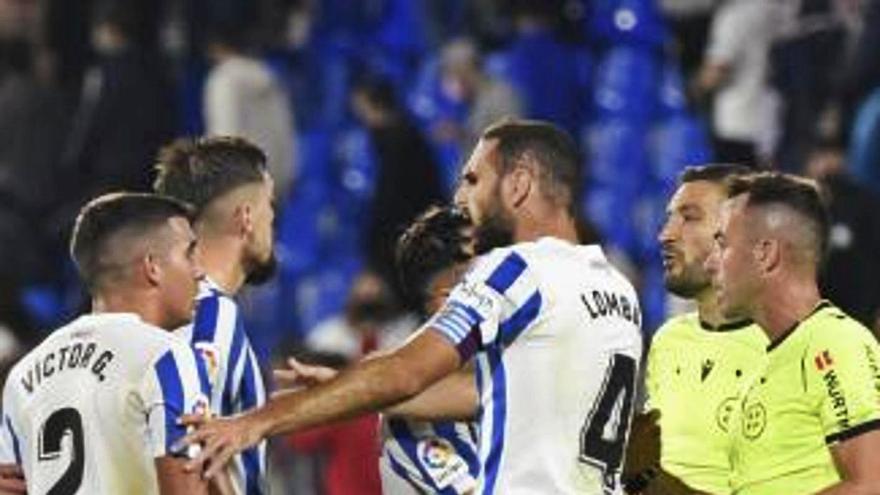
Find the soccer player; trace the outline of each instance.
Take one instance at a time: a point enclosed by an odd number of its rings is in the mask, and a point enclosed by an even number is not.
[[[190,226],[188,208],[175,200],[147,194],[116,193],[97,198],[82,209],[71,239],[71,254],[92,298],[92,311],[57,330],[16,364],[4,385],[1,462],[14,462],[24,469],[28,493],[81,494],[192,494],[207,493],[206,485],[198,476],[184,472],[183,463],[190,452],[172,450],[171,445],[185,434],[185,427],[176,422],[180,414],[207,412],[207,377],[192,349],[169,331],[191,320],[199,270],[194,260],[196,240]]]
[[[203,427],[181,443],[206,442],[204,451],[188,468],[198,469],[209,459],[213,460],[205,475],[213,475],[231,455],[268,435],[307,428],[389,406],[415,396],[475,357],[480,401],[480,475],[476,492],[512,494],[555,493],[602,493],[619,489],[619,473],[629,429],[638,363],[641,353],[640,310],[633,286],[611,266],[598,246],[578,246],[575,219],[578,155],[571,137],[550,124],[531,121],[507,121],[487,129],[465,167],[463,197],[474,222],[477,250],[506,245],[479,258],[442,307],[409,342],[392,352],[360,363],[331,381],[305,391],[280,395],[252,413],[208,423],[192,415],[186,421]]]
[[[447,378],[412,400],[386,411],[382,418],[382,453],[380,469],[383,495],[409,495],[432,494],[466,495],[474,490],[479,472],[476,426],[472,421],[424,421],[408,417],[434,418],[441,415],[445,419],[475,419],[478,401],[474,388],[473,369],[463,368],[460,374]],[[473,258],[470,220],[460,209],[449,207],[432,207],[417,218],[400,237],[396,250],[396,265],[404,293],[410,296],[411,302],[427,316],[442,307],[450,291],[463,276]],[[276,371],[276,376],[291,384],[311,385],[328,381],[338,373],[331,368],[307,365],[292,360],[290,369]],[[471,393],[470,405],[454,415],[442,404],[450,393]]]
[[[661,458],[659,471],[654,465],[634,477],[631,483],[643,493],[666,493],[674,489],[664,486],[674,482],[666,474],[671,474],[692,488],[717,495],[730,494],[730,423],[734,414],[740,387],[761,367],[768,338],[747,318],[728,320],[720,316],[710,275],[703,266],[711,251],[721,205],[727,197],[726,179],[747,173],[749,169],[735,165],[709,165],[685,169],[680,178],[680,185],[667,205],[667,219],[658,237],[662,247],[666,288],[673,294],[697,302],[697,311],[672,318],[657,330],[649,349],[646,368],[646,384],[649,406],[659,412]],[[638,448],[641,440],[634,429],[632,448]]]
[[[741,404],[740,419],[733,424],[733,491],[743,495],[780,494],[880,494],[880,347],[870,331],[822,298],[817,287],[817,272],[826,250],[828,217],[813,182],[777,173],[767,173],[734,181],[721,213],[715,247],[706,264],[714,276],[720,313],[729,320],[752,319],[765,331],[770,341],[765,365],[748,386]]]
[[[264,404],[266,394],[259,364],[245,331],[235,296],[245,283],[257,284],[266,281],[274,272],[275,260],[273,249],[274,183],[267,170],[266,156],[259,148],[242,138],[230,137],[211,137],[192,140],[182,139],[161,149],[156,167],[158,172],[154,188],[158,192],[189,203],[195,207],[194,228],[199,239],[198,254],[205,276],[200,286],[197,310],[193,323],[183,328],[179,332],[204,358],[211,384],[211,408],[219,414],[230,416]],[[252,495],[266,492],[266,444],[261,443],[236,457],[230,474],[236,493]]]

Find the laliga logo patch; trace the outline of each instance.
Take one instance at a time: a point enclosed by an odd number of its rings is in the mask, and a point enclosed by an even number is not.
[[[221,353],[218,346],[210,342],[197,342],[193,345],[202,358],[205,365],[209,380],[212,386],[216,385],[219,372],[221,357]]]
[[[442,439],[435,437],[420,441],[417,449],[419,457],[429,468],[436,469],[441,469],[448,463],[454,452],[453,448],[449,443]]]
[[[204,394],[199,394],[194,403],[192,409],[191,413],[197,415],[206,416],[210,416],[210,405],[209,400]]]
[[[427,474],[431,477],[437,486],[442,489],[448,486],[468,475],[468,466],[461,457],[457,455],[451,443],[439,437],[430,437],[420,441],[417,446],[417,455],[420,462],[425,466]]]

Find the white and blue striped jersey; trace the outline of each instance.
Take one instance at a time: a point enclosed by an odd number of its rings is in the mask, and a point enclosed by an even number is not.
[[[464,422],[431,422],[413,421],[383,416],[382,427],[382,456],[380,460],[380,471],[384,495],[417,495],[424,494],[463,495],[471,493],[475,489],[479,471],[476,424]]]
[[[509,495],[543,493],[564,494],[621,493],[619,475],[629,431],[638,365],[642,350],[640,309],[634,287],[607,261],[599,246],[577,246],[552,237],[493,251],[481,257],[451,293],[445,305],[428,324],[456,346],[464,362],[475,356],[480,404],[479,416],[481,472],[476,493]]]
[[[3,391],[3,418],[0,462],[14,462],[23,467],[28,493],[101,494],[159,494],[154,459],[167,456],[188,456],[196,451],[172,452],[172,445],[187,432],[176,422],[182,414],[208,412],[207,377],[204,367],[186,342],[166,331],[145,323],[135,314],[106,313],[83,316],[58,330],[18,362],[9,375]]]
[[[224,292],[214,283],[207,278],[201,281],[195,316],[192,324],[178,330],[177,334],[187,340],[204,360],[207,369],[211,388],[210,403],[212,411],[222,416],[231,416],[263,405],[267,397],[259,364],[245,331],[241,313],[235,300]],[[266,441],[256,447],[246,450],[237,456],[231,466],[231,477],[236,493],[244,495],[259,495],[267,493],[266,470]]]

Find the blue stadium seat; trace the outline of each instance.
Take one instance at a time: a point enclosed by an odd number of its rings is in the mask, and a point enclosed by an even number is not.
[[[611,45],[624,44],[638,44],[659,47],[665,43],[668,37],[668,31],[660,11],[655,0],[595,0],[592,6],[592,13],[589,34],[596,37],[603,42]]]
[[[704,164],[710,162],[713,157],[708,130],[705,124],[698,118],[685,112],[669,116],[653,126],[649,139],[649,153],[651,160],[652,175],[661,183],[663,188],[662,195],[669,195],[675,187],[675,183],[679,174],[686,166]]]
[[[538,31],[517,36],[505,50],[487,58],[486,67],[488,72],[509,82],[523,98],[527,117],[552,121],[569,131],[572,135],[576,135],[586,119],[585,111],[588,107],[591,82],[592,61],[588,53],[579,47],[562,43],[550,31]]]
[[[465,125],[468,113],[466,103],[451,101],[441,90],[440,65],[438,57],[432,57],[425,62],[420,70],[413,88],[407,99],[407,106],[431,145],[435,160],[440,170],[441,175],[447,194],[451,195],[457,183],[463,152],[457,141],[449,142],[440,142],[431,138],[430,131],[437,124],[444,121],[451,121],[459,125]]]
[[[638,47],[620,46],[605,51],[596,69],[596,80],[593,95],[593,104],[598,118],[625,118],[647,122],[655,116],[658,105],[657,82],[660,72],[657,56],[653,51]]]

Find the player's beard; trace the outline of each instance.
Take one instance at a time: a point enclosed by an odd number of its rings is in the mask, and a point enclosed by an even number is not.
[[[666,275],[664,280],[666,289],[673,294],[686,299],[693,299],[702,292],[710,288],[712,283],[709,274],[702,268],[702,264],[693,263],[688,265],[683,265],[681,272],[676,275]]]
[[[496,248],[508,246],[514,244],[514,233],[513,220],[504,212],[499,203],[495,203],[497,206],[490,211],[479,225],[475,225],[473,233],[474,243],[474,251],[476,255],[482,255]]]
[[[245,281],[246,285],[257,286],[261,285],[271,280],[277,271],[277,259],[273,251],[265,261],[254,261],[249,268]]]

